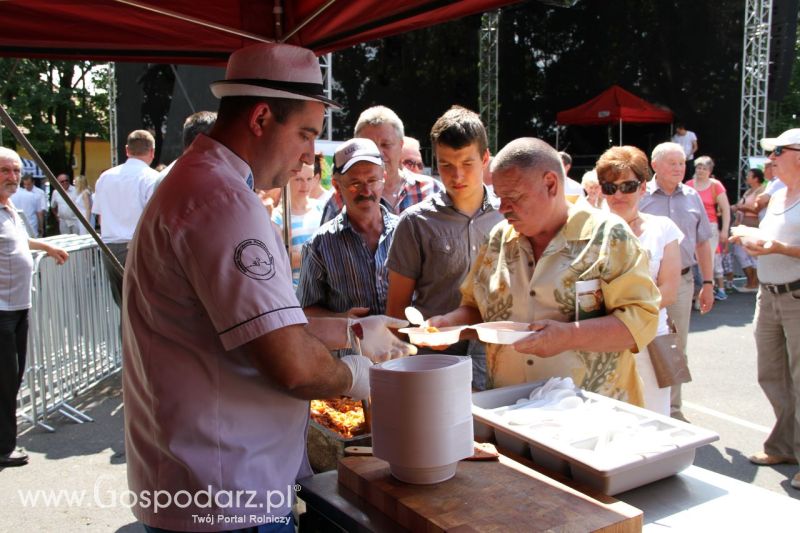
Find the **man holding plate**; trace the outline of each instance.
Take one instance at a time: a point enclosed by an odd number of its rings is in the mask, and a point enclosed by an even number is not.
[[[494,189],[501,202],[500,211],[507,219],[494,228],[461,288],[462,296],[461,306],[448,314],[432,318],[429,323],[436,327],[480,322],[507,321],[527,323],[530,332],[512,344],[488,344],[487,363],[489,388],[506,386],[555,376],[572,378],[578,387],[638,405],[643,403],[641,381],[638,376],[632,352],[647,346],[656,333],[660,295],[648,272],[647,256],[624,221],[613,214],[569,204],[564,195],[564,170],[557,152],[545,142],[535,138],[522,138],[511,142],[498,153],[492,163]],[[602,296],[602,315],[576,319],[576,288]]]

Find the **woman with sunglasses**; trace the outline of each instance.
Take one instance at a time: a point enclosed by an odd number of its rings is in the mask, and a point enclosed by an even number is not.
[[[684,235],[670,218],[641,213],[638,208],[640,199],[644,196],[647,182],[652,178],[647,157],[640,149],[630,146],[609,148],[599,159],[595,168],[604,198],[610,211],[626,221],[648,254],[650,274],[661,292],[661,300],[657,335],[669,334],[666,307],[675,302],[680,279],[680,256],[679,243]],[[656,412],[670,416],[670,388],[659,388],[649,355],[645,349],[636,355],[637,370],[643,381],[645,407]]]

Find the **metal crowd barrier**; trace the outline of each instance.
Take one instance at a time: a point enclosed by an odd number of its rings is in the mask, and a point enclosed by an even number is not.
[[[18,399],[18,414],[32,423],[51,431],[55,429],[47,423],[51,415],[59,413],[79,423],[93,420],[70,403],[80,394],[121,369],[120,313],[113,300],[100,249],[90,235],[61,235],[44,240],[68,251],[70,258],[62,267],[42,252],[34,252],[34,263],[32,305],[29,317],[27,368]]]

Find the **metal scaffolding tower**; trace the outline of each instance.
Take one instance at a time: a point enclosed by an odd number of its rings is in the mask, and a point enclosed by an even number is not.
[[[327,54],[319,57],[320,66],[322,71],[324,91],[327,98],[332,99],[333,97],[332,89],[333,81],[333,67],[332,63],[333,57],[332,53]],[[326,107],[323,129],[321,137],[327,140],[333,140],[333,112],[330,107]]]
[[[109,134],[111,157],[111,166],[118,166],[118,143],[117,120],[117,94],[115,64],[113,61],[108,64],[108,98]]]
[[[738,184],[741,192],[742,182],[749,167],[749,157],[763,154],[759,144],[759,139],[766,136],[768,87],[769,75],[770,44],[772,20],[772,0],[746,0],[744,23],[744,40],[742,62],[742,84],[741,99],[739,165]]]
[[[496,153],[497,147],[498,113],[498,43],[500,10],[489,12],[482,14],[482,21],[479,36],[479,113],[484,123],[488,137],[489,148],[492,154]]]

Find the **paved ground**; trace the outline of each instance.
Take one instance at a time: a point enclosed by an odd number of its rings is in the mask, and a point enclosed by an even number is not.
[[[122,433],[123,423],[122,401],[118,377],[112,377],[85,396],[78,406],[95,418],[95,423],[77,424],[60,417],[54,417],[55,434],[34,428],[24,428],[19,442],[31,455],[31,464],[22,468],[0,470],[0,531],[117,532],[142,532],[124,504],[126,500],[125,462]],[[694,423],[717,431],[721,437],[720,441],[699,450],[694,464],[793,498],[800,498],[800,492],[790,487],[788,481],[798,467],[755,467],[746,460],[747,455],[758,450],[774,419],[770,408],[756,382],[755,352],[751,326],[755,296],[734,294],[726,302],[720,302],[710,315],[693,315],[689,350],[694,381],[685,388],[685,414]],[[62,498],[59,504],[46,504],[42,498],[46,494]],[[36,505],[23,503],[22,497],[35,498],[40,498]],[[75,498],[70,506],[67,497]]]

